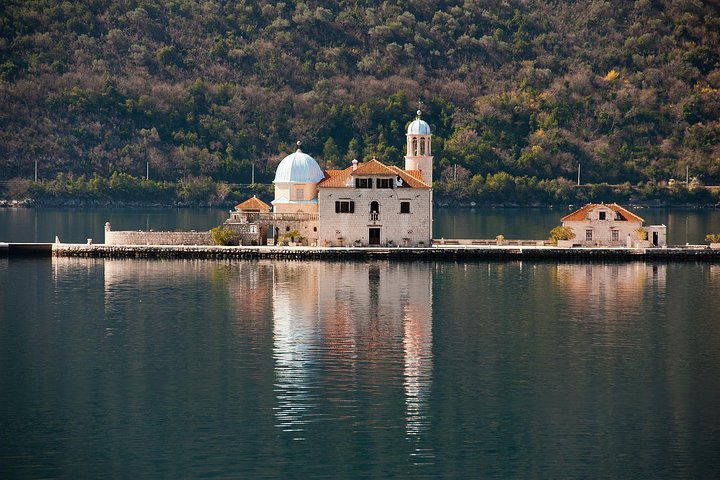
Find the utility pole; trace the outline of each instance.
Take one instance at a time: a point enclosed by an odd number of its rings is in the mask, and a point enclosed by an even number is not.
[[[580,186],[581,182],[581,176],[580,178],[581,172],[581,165],[582,164],[578,163],[578,170],[577,185]]]
[[[146,180],[149,180],[149,161],[146,161]]]
[[[690,189],[689,188],[689,165],[686,165],[686,188]]]
[[[36,156],[35,161],[34,176],[34,180],[37,184],[38,178],[38,161]]]
[[[252,162],[251,165],[251,184],[255,185],[255,169],[254,162]]]

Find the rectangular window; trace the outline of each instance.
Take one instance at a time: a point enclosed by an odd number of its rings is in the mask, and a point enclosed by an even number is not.
[[[619,241],[619,231],[617,230],[611,230],[611,237],[612,241]]]
[[[586,232],[586,241],[592,241],[593,239],[593,232],[591,229],[587,229]]]
[[[336,201],[335,204],[335,212],[338,213],[354,213],[354,202],[352,201]]]
[[[392,189],[394,186],[394,179],[390,178],[378,178],[376,181],[376,188],[381,189]]]
[[[304,189],[300,188],[299,187],[296,191],[296,200],[304,200]]]
[[[599,213],[599,220],[606,220],[606,212],[602,211],[600,212]]]
[[[372,179],[366,178],[356,178],[355,181],[355,188],[366,188],[371,189],[372,187]]]
[[[410,212],[410,202],[406,201],[402,201],[400,204],[400,213],[403,214],[409,214]]]

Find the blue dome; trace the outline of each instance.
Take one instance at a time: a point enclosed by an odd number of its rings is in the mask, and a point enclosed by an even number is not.
[[[407,130],[407,134],[431,134],[430,127],[425,121],[418,118],[409,124]]]
[[[316,183],[324,178],[324,173],[316,161],[310,156],[304,153],[298,147],[297,151],[285,157],[278,166],[273,183],[292,182],[311,183]]]

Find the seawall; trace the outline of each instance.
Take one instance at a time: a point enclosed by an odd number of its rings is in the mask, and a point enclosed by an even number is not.
[[[227,247],[219,246],[109,245],[53,244],[52,255],[66,257],[160,259],[237,259],[334,260],[346,261],[375,259],[428,261],[441,260],[476,260],[494,259],[503,260],[544,259],[558,261],[696,261],[720,263],[720,250],[700,247],[678,247],[643,249],[609,248],[575,248],[486,246],[469,247],[447,246],[427,248],[384,248],[350,247],[345,248],[285,247]]]
[[[105,245],[166,245],[201,245],[206,246],[213,245],[211,234],[207,231],[202,232],[186,231],[113,231],[109,229],[109,224],[106,224],[105,235]]]

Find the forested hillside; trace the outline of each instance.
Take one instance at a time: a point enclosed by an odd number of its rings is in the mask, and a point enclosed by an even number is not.
[[[584,182],[632,183],[648,189],[672,177],[685,179],[686,167],[705,184],[720,184],[720,8],[716,0],[560,1],[520,0],[289,1],[133,0],[38,1],[8,0],[0,5],[0,179],[32,178],[37,158],[40,178],[51,179],[61,172],[71,177],[145,176],[147,164],[153,180],[205,179],[249,184],[251,164],[255,164],[257,181],[270,182],[276,163],[302,139],[304,149],[324,165],[346,165],[353,157],[402,164],[405,128],[421,101],[424,119],[434,127],[435,178],[450,192],[459,172],[466,193],[498,178],[563,185],[575,179],[580,163]]]

